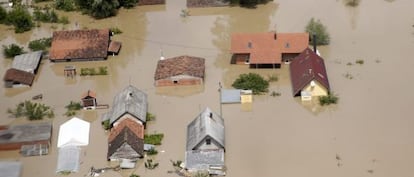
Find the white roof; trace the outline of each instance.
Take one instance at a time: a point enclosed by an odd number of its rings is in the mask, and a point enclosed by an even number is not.
[[[76,117],[74,117],[60,126],[57,147],[61,147],[70,145],[73,146],[83,146],[88,145],[89,141],[89,137],[90,123]]]
[[[24,71],[32,73],[38,68],[42,55],[42,51],[35,51],[37,52],[33,52],[19,55],[15,56],[13,60],[12,67],[13,68]]]

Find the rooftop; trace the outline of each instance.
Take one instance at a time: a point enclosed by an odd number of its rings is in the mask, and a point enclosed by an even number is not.
[[[197,146],[206,136],[210,136],[212,138],[224,148],[225,144],[224,127],[224,121],[218,114],[214,113],[209,109],[211,108],[207,108],[197,116],[187,127],[187,150],[194,150]]]
[[[0,130],[0,145],[3,144],[22,142],[31,142],[35,141],[48,140],[51,138],[52,128],[52,124],[50,123],[34,123],[30,124],[27,124],[10,126],[9,128],[4,130]]]
[[[18,55],[14,57],[12,64],[12,68],[28,72],[33,73],[37,70],[39,64],[42,56],[42,51],[38,51],[34,52]]]
[[[224,151],[223,149],[220,149],[216,150],[196,150],[186,151],[185,158],[185,167],[191,171],[195,170],[202,171],[207,171],[211,174],[223,174],[224,172],[219,170],[215,170],[210,167],[219,167],[223,168],[225,164],[224,163]]]
[[[4,81],[18,82],[19,83],[31,86],[34,80],[35,76],[35,75],[29,72],[24,71],[12,68],[11,68],[7,70],[4,77]]]
[[[316,80],[325,87],[329,90],[330,88],[326,70],[324,60],[314,52],[311,49],[307,48],[298,56],[290,62],[290,71],[293,93],[293,95],[297,95],[301,90],[313,80]]]
[[[82,30],[60,31],[54,31],[53,36],[52,43],[49,54],[49,58],[52,60],[79,59],[98,58],[106,58],[110,39],[109,33],[109,29],[100,29],[102,30],[94,29],[89,30]]]
[[[309,33],[281,33],[267,32],[265,33],[253,33],[247,34],[243,33],[239,34],[232,34],[231,39],[231,53],[236,54],[250,54],[250,58],[249,62],[252,64],[268,64],[281,63],[283,53],[289,54],[290,53],[299,53],[309,46]]]
[[[162,60],[159,60],[157,66],[154,78],[156,80],[168,78],[174,76],[182,75],[186,75],[195,77],[204,78],[205,70],[205,59],[203,58],[184,55],[185,56],[180,56],[166,59]]]

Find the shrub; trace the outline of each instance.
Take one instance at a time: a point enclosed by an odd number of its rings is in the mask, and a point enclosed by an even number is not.
[[[360,59],[355,61],[356,64],[360,64],[360,65],[364,64],[364,60]]]
[[[7,23],[11,24],[15,27],[15,31],[16,33],[20,33],[31,30],[31,29],[34,25],[32,18],[28,10],[22,7],[18,7],[16,8],[15,8],[7,14]]]
[[[102,122],[102,127],[103,125],[104,130],[109,130],[110,128],[110,120],[108,120],[110,119],[106,120]]]
[[[12,58],[16,56],[24,53],[23,47],[21,47],[15,44],[11,44],[8,46],[4,46],[3,44],[3,52],[5,57],[8,58]]]
[[[158,154],[158,152],[155,148],[151,148],[147,151],[147,155],[154,155]]]
[[[132,174],[128,177],[140,177],[140,176],[136,174]]]
[[[349,6],[354,7],[358,6],[360,2],[360,0],[345,0],[345,4]]]
[[[72,11],[76,9],[75,6],[76,8],[74,1],[72,0],[56,0],[55,5],[56,9],[61,10],[68,11]]]
[[[155,133],[157,134],[145,134],[144,137],[144,143],[147,144],[157,145],[161,145],[161,142],[164,136],[164,134],[160,133],[159,134]]]
[[[18,104],[14,110],[10,109],[9,108],[7,112],[17,118],[20,117],[24,116],[28,118],[30,120],[41,120],[46,116],[50,118],[52,118],[54,117],[54,113],[52,109],[50,107],[43,104],[37,103],[33,103],[30,101],[26,101]]]
[[[51,44],[52,38],[42,38],[40,39],[34,40],[29,42],[29,43],[28,47],[33,51],[45,50],[50,47],[51,47]]]
[[[180,166],[182,163],[182,161],[180,160],[175,161],[171,160],[169,161],[172,163],[173,167],[180,167]]]
[[[111,29],[110,27],[110,30],[114,35],[123,33],[120,29],[116,27],[112,27]]]
[[[151,159],[146,159],[148,160],[144,163],[145,167],[145,168],[153,170],[151,169],[153,169],[157,168],[159,164],[159,163],[152,162],[154,161]]]
[[[146,117],[146,121],[152,121],[156,119],[156,116],[154,114],[147,112]]]
[[[259,94],[263,92],[268,92],[269,82],[264,79],[261,75],[253,73],[249,73],[247,74],[242,74],[234,81],[232,85],[234,88],[248,90],[252,90],[253,92],[253,94]]]
[[[279,96],[281,96],[281,93],[280,92],[272,91],[270,95],[274,97]]]
[[[137,4],[138,0],[119,0],[120,7],[121,6],[122,6],[126,8],[131,8],[135,6]]]
[[[337,104],[337,103],[339,99],[336,95],[330,93],[326,96],[320,96],[319,98],[319,102],[321,106],[333,104]]]
[[[328,45],[330,42],[330,37],[325,26],[319,21],[321,20],[316,20],[313,18],[311,18],[311,19],[308,23],[305,30],[311,35],[311,40],[313,43],[313,34],[316,35],[316,44],[319,45]]]
[[[63,16],[59,18],[58,23],[65,24],[69,24],[70,22],[67,16]]]
[[[0,23],[5,23],[7,18],[7,13],[6,9],[2,6],[0,6]]]

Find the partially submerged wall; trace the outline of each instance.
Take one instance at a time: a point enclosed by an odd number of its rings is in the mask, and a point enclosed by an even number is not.
[[[187,0],[187,7],[191,8],[196,7],[214,7],[227,6],[229,5],[229,1],[223,0]]]
[[[138,5],[152,5],[161,4],[165,4],[165,0],[139,0]]]

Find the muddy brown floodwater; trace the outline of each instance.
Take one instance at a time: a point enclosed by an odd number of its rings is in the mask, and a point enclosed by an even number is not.
[[[92,62],[54,63],[44,60],[32,87],[24,89],[6,89],[0,86],[0,124],[15,124],[27,122],[9,117],[5,110],[40,93],[44,94],[41,102],[54,107],[56,116],[53,120],[53,138],[50,155],[40,157],[20,157],[16,151],[0,152],[0,159],[19,160],[23,162],[23,177],[45,177],[60,176],[55,174],[57,158],[56,142],[59,125],[70,118],[63,116],[65,106],[70,100],[79,101],[81,93],[89,89],[96,90],[98,102],[104,104],[112,104],[113,96],[130,83],[148,93],[149,111],[157,115],[157,121],[148,124],[147,133],[160,132],[165,134],[164,144],[157,148],[161,152],[153,158],[161,165],[155,170],[145,170],[142,159],[137,165],[137,169],[106,173],[101,176],[129,176],[132,172],[145,177],[178,176],[167,172],[173,169],[169,160],[184,160],[186,126],[205,106],[219,112],[218,82],[222,82],[225,88],[230,88],[231,83],[240,73],[255,72],[265,75],[276,74],[280,80],[271,84],[270,90],[280,91],[281,97],[272,97],[268,95],[255,96],[250,112],[246,112],[240,105],[222,105],[226,128],[226,161],[228,177],[272,177],[277,176],[290,177],[307,176],[311,177],[330,176],[344,176],[408,177],[413,175],[412,166],[414,162],[414,118],[412,109],[414,64],[412,53],[414,46],[414,0],[381,1],[362,0],[359,6],[353,8],[345,6],[343,1],[297,0],[276,0],[266,5],[260,5],[256,10],[233,7],[190,9],[190,17],[180,18],[180,11],[185,8],[185,0],[167,0],[167,5],[146,6],[120,11],[116,17],[103,20],[95,20],[77,13],[64,13],[72,22],[67,25],[45,25],[23,34],[15,34],[8,27],[0,26],[1,45],[16,43],[27,46],[28,41],[42,37],[49,37],[55,29],[74,29],[77,22],[80,28],[98,28],[119,27],[124,33],[113,37],[124,44],[119,56],[109,57],[107,61]],[[230,66],[229,61],[230,34],[234,32],[261,32],[275,29],[279,32],[301,32],[311,16],[319,19],[326,25],[331,35],[331,45],[318,48],[325,60],[332,90],[340,97],[339,105],[323,108],[313,105],[302,105],[298,99],[292,98],[288,70],[284,64],[280,70],[265,69],[253,70],[243,66]],[[156,63],[162,52],[166,58],[185,54],[206,58],[206,80],[203,88],[170,89],[158,90],[154,88],[153,79]],[[92,165],[97,168],[106,167],[107,135],[100,126],[100,117],[106,110],[80,112],[78,116],[91,122],[90,144],[83,148],[80,171],[68,176],[83,177]],[[63,68],[66,64],[78,67],[108,66],[109,76],[79,77],[70,80],[63,77]],[[11,64],[11,60],[1,59],[0,64],[1,78]],[[348,66],[348,62],[354,63],[358,59],[364,60],[364,64]],[[345,74],[352,75],[352,79],[346,78]]]

